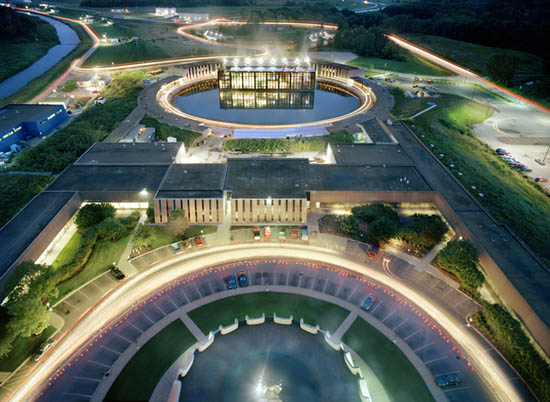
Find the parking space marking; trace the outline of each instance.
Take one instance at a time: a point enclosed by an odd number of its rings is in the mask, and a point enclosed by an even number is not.
[[[183,286],[179,286],[179,288],[181,292],[185,298],[185,299],[187,302],[188,303],[189,303],[189,299],[185,293],[183,289]]]
[[[166,314],[154,300],[152,303],[163,315],[164,316],[166,316]]]
[[[395,327],[391,330],[395,332],[395,331],[409,320],[408,319],[407,317],[406,319],[403,320],[405,321],[403,321]]]
[[[179,308],[169,295],[167,292],[166,295],[167,297],[177,310]]]
[[[462,371],[460,370],[454,370],[456,371],[445,372],[434,374],[432,375],[435,377],[443,375],[456,374],[458,374]]]
[[[114,334],[120,338],[131,344],[135,343],[134,342],[125,337],[121,335],[115,331],[113,331]]]
[[[143,331],[133,324],[131,322],[127,321],[127,323],[138,331],[139,331],[142,335],[144,331]]]
[[[102,363],[98,362],[94,360],[89,359],[85,359],[89,362],[97,365],[103,367],[110,369],[111,367],[112,366]]]
[[[104,292],[103,288],[99,287],[95,282],[97,281],[93,281],[88,284],[95,286],[96,288],[102,292]]]
[[[441,356],[437,358],[435,358],[425,362],[423,363],[427,365],[435,362],[438,361],[446,359],[450,356],[446,355],[443,355],[445,356]]]
[[[425,348],[430,346],[433,345],[433,342],[431,342],[429,343],[424,345],[414,350],[415,353],[419,352],[421,350],[425,349]]]
[[[203,297],[195,282],[193,280],[193,284],[199,294],[200,298],[204,298]]]
[[[395,309],[391,311],[382,321],[383,322],[384,322],[394,314],[397,310]],[[374,310],[373,311],[374,313]]]
[[[411,334],[404,338],[403,337],[403,341],[409,340],[408,339],[422,331],[422,328],[421,328]]]
[[[468,389],[472,388],[469,386],[465,386],[461,387],[449,388],[443,389],[443,392],[447,393],[450,392],[459,391]]]
[[[92,299],[86,295],[83,291],[83,289],[80,289],[78,292],[79,294],[83,296],[90,301],[92,301]]]
[[[380,305],[382,305],[382,301],[379,301],[374,308],[371,313],[371,315],[373,314]]]
[[[207,279],[207,280],[210,286],[212,293],[212,294],[216,293],[214,290],[214,289],[208,276]]]
[[[469,300],[469,299],[465,297],[457,303],[453,305],[453,309],[457,307],[459,305]]]
[[[143,309],[138,310],[142,313],[141,314],[153,324],[155,324],[155,323],[152,319],[147,316],[143,310]]]
[[[325,290],[329,282],[329,278],[327,276],[325,283],[325,285],[324,285],[322,293],[325,293]]]
[[[357,289],[360,286],[358,286],[354,287],[354,288],[346,300],[347,301],[351,299],[354,293]]]
[[[72,378],[79,380],[90,381],[94,382],[98,382],[98,383],[102,382],[102,379],[98,379],[86,377],[75,376]]]
[[[77,393],[69,393],[65,392],[64,395],[79,398],[83,399],[82,398],[86,399],[91,400],[92,396],[92,395],[81,394]]]
[[[103,345],[100,345],[100,347],[109,351],[118,355],[120,355],[123,353],[114,350],[114,349],[107,347]]]
[[[82,310],[74,305],[70,303],[66,300],[63,301],[71,307],[79,311],[80,312],[82,312]]]
[[[344,284],[344,280],[342,280],[339,287],[338,286],[338,290],[335,292],[334,296],[335,294],[336,298],[339,293],[343,284]]]

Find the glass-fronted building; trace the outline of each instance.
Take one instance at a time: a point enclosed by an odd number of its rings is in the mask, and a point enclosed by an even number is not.
[[[229,89],[240,90],[292,90],[296,91],[305,90],[310,91],[315,89],[315,70],[310,68],[255,67],[249,67],[245,68],[237,67],[233,67],[227,69],[223,68],[218,71],[218,85],[221,90]]]
[[[314,91],[286,91],[246,90],[242,91],[238,90],[227,90],[219,92],[220,109],[313,109],[314,103]]]

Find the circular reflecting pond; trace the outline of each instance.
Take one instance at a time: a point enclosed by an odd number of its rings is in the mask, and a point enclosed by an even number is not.
[[[184,112],[202,118],[233,123],[265,125],[276,124],[294,124],[305,123],[333,118],[347,114],[359,108],[360,100],[350,93],[338,87],[318,83],[316,89],[312,91],[302,91],[220,90],[215,82],[211,82],[187,88],[172,99],[174,105]]]
[[[180,401],[260,402],[351,401],[355,402],[359,400],[357,377],[352,375],[345,364],[342,352],[337,352],[328,346],[321,335],[313,335],[303,332],[297,325],[283,326],[270,323],[257,326],[247,326],[242,324],[238,330],[225,336],[218,335],[211,347],[202,353],[196,352],[194,362],[189,372],[182,380],[182,390]]]

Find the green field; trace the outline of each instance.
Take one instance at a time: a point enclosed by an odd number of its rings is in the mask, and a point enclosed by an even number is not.
[[[99,240],[96,245],[89,260],[81,272],[80,272],[72,278],[64,282],[60,283],[57,287],[59,292],[54,303],[60,300],[72,291],[83,285],[101,274],[108,271],[113,266],[113,262],[118,262],[124,251],[133,233],[130,232],[116,242],[112,242],[103,240]],[[68,254],[74,249],[74,245],[69,242],[66,247],[69,251],[62,250],[62,253]]]
[[[166,371],[180,355],[197,341],[180,319],[176,319],[141,347],[138,351],[126,365],[109,390],[105,400],[110,401],[147,401],[151,396],[158,382]]]
[[[176,127],[160,122],[154,118],[148,115],[146,115],[139,123],[149,127],[154,127],[156,139],[162,141],[167,141],[167,137],[175,137],[178,142],[183,142],[187,148],[190,146],[196,138],[200,137],[201,134],[188,130]]]
[[[363,320],[357,319],[343,337],[343,342],[356,352],[374,372],[387,393],[391,401],[424,402],[434,400],[425,383],[414,367],[399,349],[387,338]]]
[[[74,59],[78,58],[88,51],[92,45],[92,41],[80,25],[64,21],[78,34],[81,43],[76,48],[53,67],[40,76],[34,79],[16,93],[0,100],[0,107],[10,103],[24,103],[30,100],[47,87],[67,70]]]
[[[321,329],[334,332],[347,316],[349,311],[330,303],[309,297],[286,293],[262,292],[229,297],[198,308],[188,313],[190,317],[204,333],[217,330],[219,325],[233,324],[235,317],[244,322],[246,314],[252,317],[259,317],[263,313],[272,317],[275,311],[278,316],[285,317],[293,316],[295,321],[299,321],[302,317],[306,323],[313,325],[318,324]]]
[[[71,238],[60,252],[55,260],[51,265],[54,268],[58,268],[69,263],[73,261],[74,257],[80,246],[80,242],[82,237],[81,233],[77,231]]]
[[[373,57],[360,57],[348,62],[347,64],[355,66],[364,67],[368,69],[373,69],[382,70],[388,72],[395,72],[413,74],[432,76],[449,76],[454,74],[413,54],[403,49],[399,49],[404,60],[399,60],[385,59]]]
[[[55,28],[47,22],[35,17],[29,17],[36,25],[36,35],[33,39],[23,40],[19,38],[12,38],[9,40],[0,40],[0,54],[2,54],[2,62],[0,65],[0,82],[26,68],[45,55],[51,47],[57,45],[59,42]]]
[[[41,191],[53,180],[54,176],[30,175],[21,175],[17,174],[11,175],[0,175],[0,227],[5,224],[15,215],[35,196]]]
[[[414,119],[412,128],[421,140],[427,145],[434,144],[433,151],[447,155],[442,161],[448,166],[452,163],[455,167],[451,169],[468,190],[475,186],[474,196],[499,220],[510,225],[513,229],[546,264],[550,263],[550,209],[549,194],[532,180],[509,166],[491,149],[473,135],[472,125],[482,121],[492,114],[492,110],[485,105],[452,95],[443,95],[436,99],[437,107]],[[482,192],[485,196],[480,198],[477,192]]]
[[[49,339],[56,330],[54,326],[49,326],[39,336],[28,338],[18,337],[13,344],[13,347],[7,355],[0,360],[0,372],[10,372],[14,370],[28,357],[35,353],[42,343]]]

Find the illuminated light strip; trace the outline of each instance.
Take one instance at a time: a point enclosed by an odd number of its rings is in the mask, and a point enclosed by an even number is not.
[[[375,280],[412,301],[447,333],[452,337],[461,348],[475,363],[480,376],[499,400],[512,402],[521,400],[502,369],[492,356],[485,352],[484,347],[476,337],[465,328],[464,323],[454,318],[416,290],[409,288],[407,284],[388,276],[382,272],[370,267],[345,258],[335,252],[311,246],[291,245],[248,244],[237,246],[220,246],[213,249],[205,249],[163,261],[147,268],[125,281],[120,283],[89,308],[69,330],[63,334],[56,344],[41,361],[30,369],[8,396],[8,400],[16,402],[30,399],[38,394],[48,380],[58,369],[58,374],[63,372],[63,367],[71,357],[89,342],[93,341],[92,337],[109,325],[115,318],[123,316],[143,300],[143,295],[151,295],[163,287],[187,274],[201,275],[199,270],[209,267],[219,266],[221,260],[232,261],[261,258],[271,259],[275,251],[279,258],[289,258],[306,260],[341,267],[360,275]]]
[[[170,89],[160,89],[157,94],[157,100],[166,112],[174,114],[180,117],[195,121],[207,125],[228,128],[263,129],[276,129],[321,126],[327,125],[350,118],[356,115],[364,112],[371,108],[373,104],[372,96],[366,92],[363,85],[353,82],[352,87],[357,90],[361,104],[357,109],[349,113],[333,118],[305,123],[293,124],[271,125],[259,125],[227,122],[203,118],[188,114],[175,107],[172,103],[173,94],[181,91],[183,85],[180,86],[171,86],[171,82],[165,85]],[[319,80],[331,83],[337,86],[349,86],[349,82],[341,80],[331,79],[321,77]],[[188,81],[184,84],[196,83],[211,79],[211,77],[194,81]],[[354,93],[356,97],[358,94]]]
[[[81,25],[88,35],[93,39],[94,43],[92,47],[80,58],[75,59],[64,73],[42,92],[26,103],[30,104],[37,103],[41,99],[47,95],[69,75],[75,68],[86,60],[96,49],[99,45],[100,42],[98,37],[94,31],[83,22],[65,17],[52,15],[45,12],[23,8],[14,7],[14,9],[22,11],[46,15],[46,16],[72,22]]]
[[[460,75],[464,75],[471,78],[476,79],[515,98],[528,103],[546,112],[550,112],[550,108],[544,106],[534,101],[500,86],[472,72],[465,68],[442,57],[421,47],[393,34],[390,34],[386,37],[399,46],[419,55],[424,58]]]

